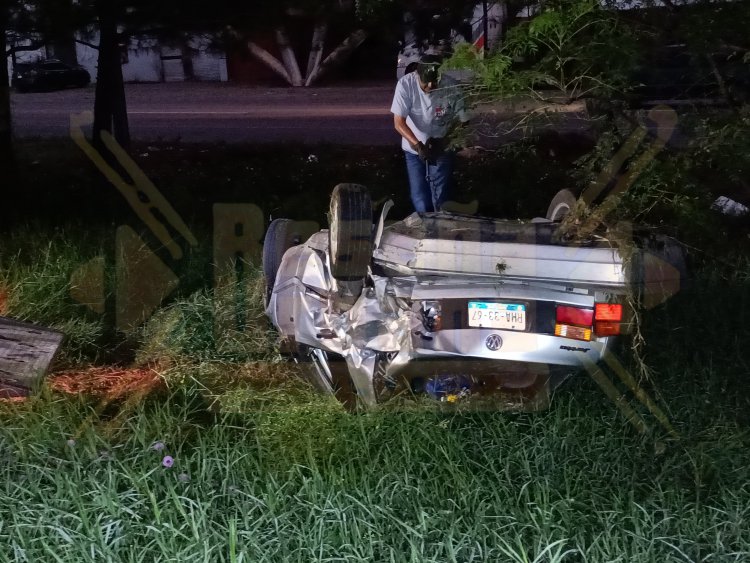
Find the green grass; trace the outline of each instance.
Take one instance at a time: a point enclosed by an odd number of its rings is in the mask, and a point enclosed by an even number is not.
[[[104,346],[111,345],[110,332],[104,318],[89,313],[86,308],[71,297],[71,277],[77,268],[103,253],[105,245],[98,233],[72,228],[50,229],[36,225],[20,228],[3,237],[0,252],[0,288],[4,288],[8,295],[8,314],[19,320],[37,323],[63,332],[67,337],[63,351],[58,359],[61,365],[71,365],[94,360],[107,356]]]
[[[210,291],[209,200],[224,201],[260,193],[244,189],[242,169],[268,165],[251,184],[276,187],[268,208],[301,220],[300,213],[322,214],[333,171],[346,163],[357,172],[339,181],[383,180],[382,195],[395,188],[402,163],[386,153],[346,155],[342,149],[317,150],[318,161],[291,181],[283,168],[298,170],[311,151],[296,148],[281,156],[264,150],[228,149],[214,169],[237,171],[231,182],[210,196],[199,190],[208,180],[210,167],[201,152],[158,149],[167,153],[149,169],[199,235],[200,246],[175,268],[182,285],[143,327],[126,335],[113,330],[111,312],[98,316],[70,298],[71,272],[90,259],[105,255],[107,287],[111,288],[114,227],[124,222],[137,226],[114,197],[98,195],[95,178],[69,165],[64,170],[25,162],[40,191],[50,188],[51,198],[33,224],[20,219],[5,225],[0,251],[0,286],[10,289],[10,315],[63,330],[68,335],[58,367],[104,363],[159,364],[171,391],[136,403],[120,400],[102,405],[90,397],[62,397],[46,389],[25,404],[0,404],[0,561],[358,561],[661,562],[750,560],[750,446],[746,351],[750,345],[750,266],[742,246],[700,259],[691,284],[668,303],[644,314],[645,358],[655,377],[644,385],[659,401],[682,438],[670,439],[644,407],[638,408],[651,430],[638,435],[590,378],[578,377],[558,391],[548,411],[534,414],[439,412],[424,408],[386,408],[354,415],[309,389],[291,366],[281,361],[262,311],[257,270],[238,286],[244,293],[240,318],[233,303],[215,303]],[[521,178],[533,156],[515,168],[500,160],[470,172],[467,194],[494,177]],[[518,189],[500,195],[494,204],[533,215],[543,195]],[[65,195],[51,191],[53,178],[70,183],[74,192],[101,198],[63,215]],[[241,320],[245,330],[214,331],[216,311],[222,319]],[[36,159],[59,158],[61,149],[40,145]],[[621,359],[630,367],[635,363],[624,346]],[[161,465],[165,454],[175,458],[171,469]],[[175,173],[192,166],[193,176]]]
[[[535,415],[483,414],[447,417],[426,412],[375,412],[353,416],[317,396],[276,405],[272,401],[241,413],[208,418],[203,408],[181,396],[140,404],[115,426],[92,413],[91,406],[60,398],[41,398],[29,404],[1,409],[0,442],[4,459],[0,492],[0,561],[439,561],[743,561],[750,557],[750,532],[744,523],[750,514],[748,432],[722,420],[688,439],[655,447],[653,439],[636,436],[586,380],[555,401],[551,411]],[[175,463],[169,470],[161,465],[163,455],[174,456]],[[158,440],[167,446],[158,453],[150,447]]]

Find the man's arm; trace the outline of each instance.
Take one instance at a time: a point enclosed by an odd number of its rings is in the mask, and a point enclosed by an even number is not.
[[[413,147],[418,144],[418,140],[414,133],[408,125],[405,117],[399,116],[401,115],[394,114],[394,126],[396,130],[401,136],[405,138],[408,143]]]
[[[423,161],[429,159],[429,152],[425,144],[418,140],[414,133],[408,125],[405,117],[399,116],[398,114],[394,114],[394,125],[397,132],[403,137],[404,137],[412,148]]]

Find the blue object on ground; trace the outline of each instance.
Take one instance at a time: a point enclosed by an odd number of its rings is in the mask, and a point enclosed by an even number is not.
[[[426,393],[433,398],[438,400],[442,400],[449,395],[464,395],[471,391],[471,380],[465,376],[450,374],[438,375],[427,380],[425,388]]]

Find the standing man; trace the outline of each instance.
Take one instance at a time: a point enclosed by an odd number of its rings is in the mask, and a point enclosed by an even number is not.
[[[439,69],[442,61],[438,55],[424,55],[420,60],[416,71],[404,75],[397,83],[391,109],[394,116],[394,127],[402,137],[402,147],[405,153],[412,202],[417,212],[439,211],[448,196],[454,164],[454,152],[447,149],[448,135],[456,125],[466,121],[463,98],[457,82],[449,77],[440,75]]]

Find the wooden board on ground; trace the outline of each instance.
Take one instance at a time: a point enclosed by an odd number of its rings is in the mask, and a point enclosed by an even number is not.
[[[59,347],[64,337],[61,333],[42,327],[5,318],[0,316],[0,398],[26,396],[39,382],[43,378]]]

